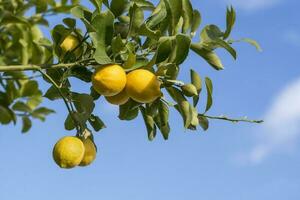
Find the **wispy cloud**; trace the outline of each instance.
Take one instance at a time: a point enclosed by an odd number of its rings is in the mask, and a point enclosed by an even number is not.
[[[294,30],[288,30],[284,33],[283,37],[284,37],[283,39],[288,43],[292,45],[300,46],[300,33],[298,31]]]
[[[297,144],[297,140],[300,135],[300,77],[299,79],[287,85],[274,99],[273,103],[270,107],[266,113],[264,118],[265,122],[262,126],[256,133],[256,143],[249,153],[245,154],[239,156],[239,160],[245,162],[252,163],[256,164],[261,162],[270,155],[276,152],[284,152],[289,151]]]
[[[269,8],[283,1],[284,0],[223,0],[228,4],[230,4],[234,6],[242,9],[246,11],[254,11]]]

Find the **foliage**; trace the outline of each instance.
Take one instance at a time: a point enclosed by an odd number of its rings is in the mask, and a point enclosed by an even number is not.
[[[54,0],[1,0],[0,5],[0,82],[1,86],[0,95],[0,124],[16,123],[20,117],[23,123],[22,132],[27,132],[31,126],[33,117],[44,121],[46,116],[54,111],[48,108],[39,106],[44,96],[52,101],[63,99],[69,112],[64,125],[67,130],[77,129],[79,134],[90,128],[98,131],[106,127],[100,117],[94,114],[95,102],[100,96],[91,88],[90,93],[84,94],[74,91],[69,80],[72,77],[83,81],[86,87],[90,87],[91,76],[97,66],[115,63],[122,65],[126,72],[141,68],[147,69],[154,72],[162,83],[161,87],[165,95],[152,103],[144,104],[138,103],[131,100],[119,107],[119,120],[134,120],[140,113],[144,118],[149,140],[155,139],[157,129],[161,132],[164,139],[168,139],[171,127],[169,123],[169,108],[174,107],[182,117],[184,128],[192,130],[196,130],[199,125],[205,130],[209,127],[209,119],[220,119],[236,122],[240,121],[259,122],[245,119],[235,120],[224,117],[211,117],[206,115],[213,103],[213,84],[209,77],[202,78],[195,70],[191,70],[191,82],[186,84],[176,79],[181,67],[191,51],[195,52],[216,70],[223,70],[223,65],[215,50],[219,48],[226,50],[235,60],[238,55],[232,46],[234,42],[245,41],[259,48],[258,44],[254,41],[249,39],[235,40],[229,38],[234,26],[236,16],[233,7],[227,8],[226,23],[226,29],[222,30],[217,26],[212,24],[202,27],[199,42],[192,42],[201,23],[201,13],[193,7],[190,0],[160,0],[157,6],[146,0],[90,0],[95,10],[90,10],[75,0],[70,1],[64,0],[58,2]],[[51,40],[44,37],[40,29],[41,26],[48,26],[47,16],[65,13],[71,14],[51,30]],[[76,36],[80,42],[76,48],[64,53],[60,45],[69,34]],[[44,94],[39,88],[38,81],[34,80],[36,72],[40,72],[43,79],[51,85]],[[198,105],[200,94],[203,90],[204,83],[207,96],[205,111],[198,111]],[[77,28],[79,20],[85,25],[84,29]],[[34,71],[33,77],[29,76],[28,70]],[[172,100],[166,100],[169,95]]]

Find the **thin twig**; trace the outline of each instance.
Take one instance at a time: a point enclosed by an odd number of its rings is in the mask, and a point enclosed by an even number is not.
[[[259,124],[265,122],[262,120],[250,120],[246,118],[247,117],[235,119],[224,116],[210,116],[203,114],[198,114],[198,117],[205,117],[209,119],[219,120],[223,120],[228,121],[235,123],[243,122],[252,123],[257,123]]]

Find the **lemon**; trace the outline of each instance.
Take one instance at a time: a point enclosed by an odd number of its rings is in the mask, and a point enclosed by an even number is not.
[[[126,83],[126,74],[124,70],[121,66],[114,64],[109,64],[111,65],[107,65],[99,67],[92,76],[92,84],[94,89],[100,94],[106,96],[112,96],[116,95],[122,91],[125,87]]]
[[[114,96],[109,97],[105,97],[108,102],[114,105],[122,105],[126,103],[129,99],[129,96],[127,94],[125,89],[121,91],[121,92]]]
[[[68,35],[63,41],[60,45],[61,48],[63,53],[64,54],[69,51],[69,52],[74,50],[79,44],[79,40],[75,36],[71,34],[72,35]],[[74,53],[75,53],[76,56],[79,56],[81,51],[80,48],[77,48]]]
[[[147,70],[143,69],[139,69],[131,72],[127,75],[127,79],[126,90],[127,94],[134,100],[141,103],[150,103],[157,99],[157,98],[161,96],[160,85],[160,83],[156,76],[151,72]]]
[[[83,158],[85,150],[84,144],[83,143],[79,138],[71,136],[67,136],[62,138],[55,144],[53,151],[53,157],[56,164],[62,168],[72,168],[78,165],[79,165]]]
[[[85,149],[85,152],[83,158],[80,163],[79,166],[85,166],[89,165],[95,160],[97,151],[94,143],[91,139],[87,138],[88,139],[83,139],[82,141],[84,145]]]

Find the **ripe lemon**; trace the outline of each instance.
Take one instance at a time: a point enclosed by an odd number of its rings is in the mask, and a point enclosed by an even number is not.
[[[111,64],[111,65],[102,66],[98,68],[95,72],[92,77],[92,84],[95,90],[100,94],[106,96],[112,96],[116,95],[122,91],[125,87],[126,83],[126,74],[124,70],[121,66],[115,64]]]
[[[129,99],[129,96],[127,94],[125,89],[124,88],[121,92],[114,96],[109,97],[105,97],[108,102],[115,105],[122,105],[126,103]]]
[[[83,158],[85,150],[85,148],[83,143],[79,138],[71,136],[67,136],[62,138],[55,144],[53,151],[53,157],[55,162],[62,168],[72,168],[78,165],[79,165]]]
[[[95,160],[97,151],[96,150],[95,144],[94,143],[91,139],[87,138],[88,139],[83,139],[82,141],[84,145],[85,148],[85,152],[83,158],[80,163],[79,166],[85,166],[89,165]]]
[[[63,41],[60,45],[61,49],[62,49],[63,53],[64,54],[69,51],[69,52],[75,49],[79,44],[79,40],[73,35],[68,35]],[[75,53],[75,55],[79,56],[80,54],[80,50],[81,52],[80,48],[77,48],[74,53]]]
[[[150,103],[157,99],[157,98],[161,96],[160,85],[160,83],[156,76],[151,72],[147,70],[142,69],[138,69],[131,72],[127,75],[127,79],[126,90],[127,94],[134,100],[141,103]]]

